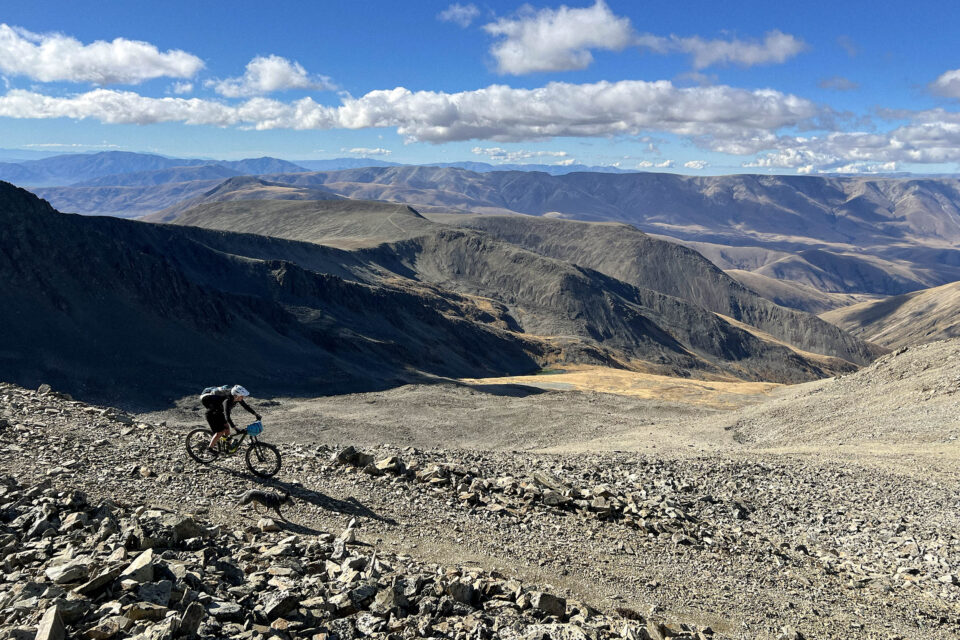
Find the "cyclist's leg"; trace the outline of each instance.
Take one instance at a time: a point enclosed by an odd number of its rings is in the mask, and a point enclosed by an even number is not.
[[[210,449],[215,449],[217,443],[221,438],[229,435],[229,426],[223,413],[215,410],[208,410],[206,413],[206,418],[213,434],[209,446]]]

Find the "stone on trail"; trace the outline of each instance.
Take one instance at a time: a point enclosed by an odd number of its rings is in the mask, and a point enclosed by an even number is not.
[[[281,530],[281,528],[274,519],[270,518],[261,518],[257,524],[258,529],[262,532],[277,532]]]
[[[123,570],[119,576],[121,580],[130,580],[141,583],[149,582],[153,580],[154,574],[154,554],[152,549],[147,549],[138,556]]]
[[[164,618],[168,610],[167,607],[148,602],[135,602],[129,606],[125,612],[125,616],[135,621],[145,620],[152,621],[158,621]]]
[[[40,621],[36,635],[36,640],[65,640],[66,632],[59,605],[53,605],[47,609]]]
[[[206,613],[202,605],[197,602],[193,602],[187,607],[182,616],[180,621],[179,628],[180,635],[187,637],[192,636],[196,634],[202,621],[206,617]]]
[[[283,616],[293,610],[297,608],[300,599],[295,595],[287,591],[266,593],[261,599],[264,615],[271,621]]]
[[[531,606],[550,615],[562,617],[566,614],[566,603],[565,599],[543,592],[533,592],[531,595]]]
[[[169,604],[172,593],[172,583],[168,580],[162,580],[158,582],[143,583],[138,590],[138,595],[142,601],[164,606]]]
[[[69,584],[84,581],[87,579],[90,566],[89,560],[85,558],[78,558],[62,565],[48,568],[45,572],[46,577],[56,584]]]

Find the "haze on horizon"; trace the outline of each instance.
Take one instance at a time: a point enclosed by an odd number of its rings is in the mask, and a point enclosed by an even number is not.
[[[856,2],[781,7],[767,2],[742,2],[717,14],[708,2],[641,7],[628,2],[596,0],[592,3],[430,2],[401,7],[385,2],[304,7],[296,3],[237,2],[228,13],[213,5],[102,2],[92,11],[84,3],[8,6],[0,26],[0,146],[32,151],[65,152],[115,149],[223,159],[269,155],[294,160],[355,156],[413,164],[474,160],[482,162],[613,166],[626,170],[671,171],[693,174],[752,173],[803,174],[956,173],[960,159],[960,66],[951,34],[943,26],[957,10],[938,3],[914,3],[906,17],[900,8]]]

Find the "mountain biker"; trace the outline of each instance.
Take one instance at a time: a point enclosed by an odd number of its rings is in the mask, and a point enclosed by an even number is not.
[[[244,402],[244,398],[249,397],[251,393],[240,385],[236,385],[231,388],[225,387],[216,388],[201,398],[201,402],[206,409],[206,418],[213,434],[209,447],[213,451],[221,438],[229,436],[231,427],[237,429],[231,417],[231,411],[238,404],[247,411],[255,416],[256,420],[261,420],[261,416]]]

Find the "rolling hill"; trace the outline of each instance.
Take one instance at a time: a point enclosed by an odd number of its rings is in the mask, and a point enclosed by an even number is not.
[[[461,229],[432,222],[407,206],[350,201],[301,203],[247,201],[236,207],[227,203],[204,205],[183,213],[173,224],[225,229],[303,240],[350,249],[398,276],[415,278],[463,294],[493,300],[504,305],[525,333],[541,336],[570,336],[614,350],[611,357],[626,366],[635,359],[667,367],[722,371],[750,379],[756,375],[780,378],[799,365],[806,372],[809,365],[775,363],[775,356],[793,358],[788,351],[772,351],[750,364],[751,357],[777,344],[768,336],[761,338],[682,296],[690,292],[674,286],[668,294],[649,285],[656,277],[643,284],[621,280],[574,261],[543,254],[483,230]],[[860,364],[868,362],[880,352],[812,316],[774,306],[742,288],[694,252],[672,244],[651,240],[663,253],[652,261],[669,261],[676,282],[686,270],[690,280],[697,279],[696,269],[704,270],[742,294],[744,305],[765,303],[771,332],[781,324],[799,323],[793,333],[806,341],[798,348]],[[583,235],[577,223],[529,219],[535,223],[569,226],[571,239]],[[725,295],[708,293],[709,277],[703,286],[689,289],[705,297]],[[819,361],[812,368],[837,366]]]
[[[301,186],[324,185],[346,197],[404,202],[426,212],[518,213],[592,221],[618,221],[686,242],[702,242],[730,247],[756,261],[761,253],[777,257],[752,267],[736,266],[776,278],[795,280],[830,292],[890,295],[960,280],[960,251],[954,247],[960,236],[960,181],[953,179],[885,179],[739,175],[707,177],[636,173],[632,174],[577,173],[555,176],[534,172],[473,173],[457,169],[406,166],[275,176],[268,179]]]
[[[960,337],[960,281],[942,286],[878,300],[865,302],[841,308],[822,314],[822,318],[842,328],[852,334],[892,349],[949,338]]]
[[[815,353],[834,355],[861,364],[872,361],[879,353],[835,330],[813,315],[777,306],[736,281],[693,250],[652,237],[628,225],[605,223],[588,223],[529,216],[483,216],[454,214],[431,216],[446,223],[480,230],[508,242],[548,256],[593,269],[628,283],[689,301],[700,307],[755,327],[785,342]]]

